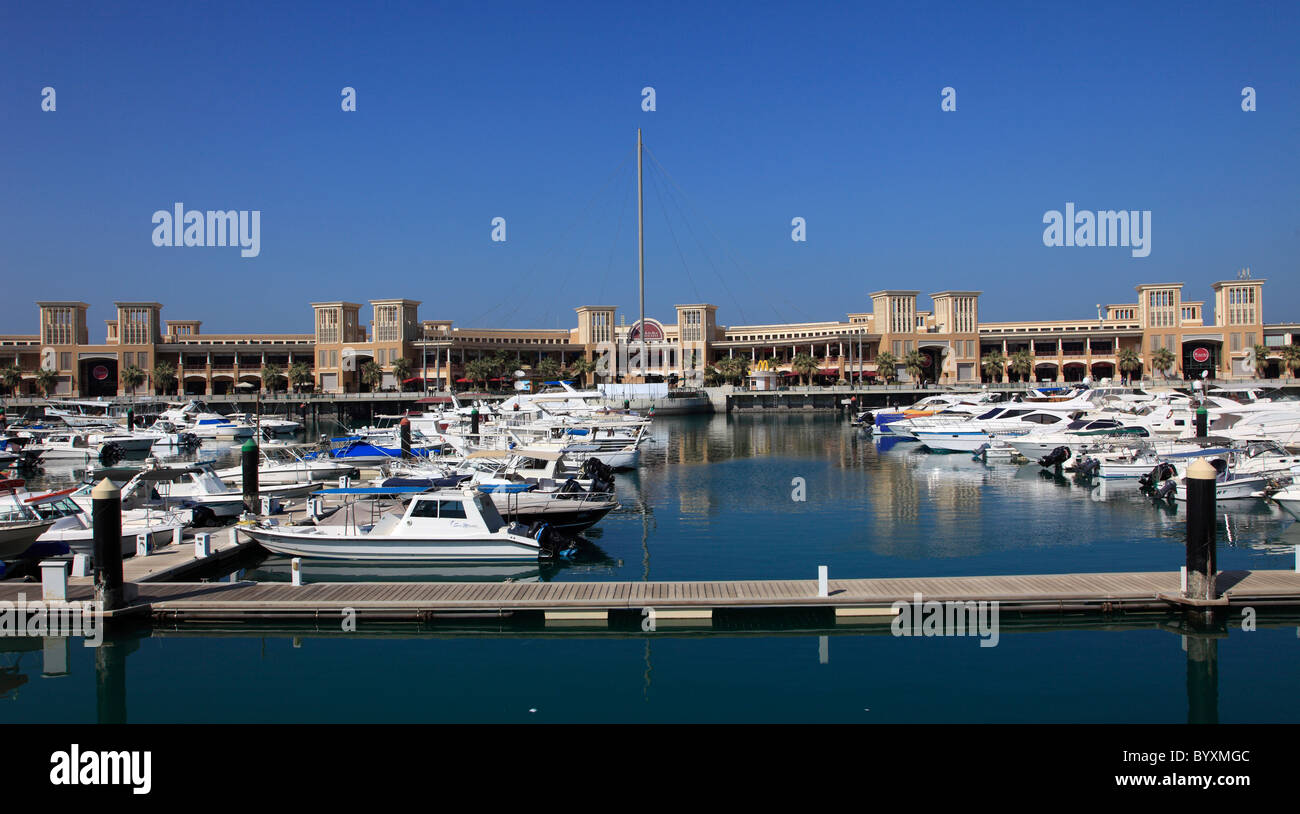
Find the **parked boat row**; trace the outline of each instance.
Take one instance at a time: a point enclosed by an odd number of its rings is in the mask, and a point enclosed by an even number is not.
[[[1190,394],[1173,390],[1143,391],[1138,389],[1080,387],[1070,391],[1032,391],[1004,398],[998,393],[949,394],[925,399],[902,410],[867,411],[855,417],[855,423],[882,436],[916,442],[935,453],[971,453],[983,460],[1027,461],[1105,483],[1132,484],[1158,500],[1185,501],[1187,468],[1198,459],[1208,462],[1216,473],[1217,500],[1273,500],[1295,515],[1296,476],[1300,471],[1300,401],[1289,395],[1246,387],[1216,388]],[[1197,438],[1197,411],[1202,411],[1207,434]]]

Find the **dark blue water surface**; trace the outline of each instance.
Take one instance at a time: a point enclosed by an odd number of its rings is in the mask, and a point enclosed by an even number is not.
[[[74,641],[44,657],[41,640],[0,640],[0,721],[465,721],[1174,722],[1213,719],[1229,722],[1300,721],[1300,619],[1262,615],[1257,630],[1245,631],[1234,617],[1207,640],[1171,616],[1004,620],[998,646],[981,648],[975,638],[897,638],[882,624],[846,628],[821,615],[718,618],[714,629],[641,632],[635,620],[606,630],[559,629],[508,623],[457,623],[342,631],[238,626],[143,631],[95,649]],[[913,444],[881,445],[830,414],[658,417],[638,471],[618,474],[621,508],[595,528],[579,563],[475,576],[487,579],[601,580],[814,579],[819,565],[828,565],[832,578],[1176,570],[1183,562],[1182,509],[1158,508],[1130,486],[1100,488],[1041,473],[1038,467],[972,461],[967,455],[927,455]],[[1220,504],[1220,568],[1291,568],[1298,534],[1289,518],[1260,500]],[[307,563],[307,579],[457,579],[461,573],[349,574]],[[274,559],[247,572],[247,578],[284,579]]]

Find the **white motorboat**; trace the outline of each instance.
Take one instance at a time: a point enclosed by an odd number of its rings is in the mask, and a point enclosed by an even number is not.
[[[1226,467],[1221,469],[1216,466],[1219,471],[1216,481],[1216,501],[1246,499],[1263,497],[1268,484],[1268,478],[1262,475],[1238,474]],[[1179,501],[1187,501],[1187,492],[1186,477],[1177,480],[1174,492],[1175,499]],[[1217,459],[1211,463],[1217,463],[1222,459]]]
[[[471,454],[466,460],[468,474],[426,478],[412,477],[409,469],[400,477],[391,477],[381,482],[384,487],[423,486],[430,489],[472,487],[489,496],[504,518],[527,524],[545,522],[567,532],[576,532],[591,527],[619,505],[614,489],[614,475],[611,468],[596,459],[589,459],[577,467],[561,452],[532,449],[519,449],[503,454],[492,451],[480,451]]]
[[[36,539],[41,543],[61,543],[73,553],[93,554],[93,528],[89,509],[76,501],[83,495],[88,502],[91,486],[87,485],[41,494],[33,494],[24,489],[16,488],[0,495],[0,513],[16,515],[23,513],[32,520],[50,521],[50,527]],[[121,525],[121,550],[124,555],[135,553],[138,534],[148,534],[152,545],[161,546],[170,541],[176,529],[186,527],[189,513],[151,510],[135,511],[123,510]]]
[[[1066,414],[1055,411],[1021,407],[993,408],[980,416],[961,421],[944,420],[938,417],[895,422],[896,434],[902,434],[909,430],[916,439],[934,452],[973,452],[996,436],[1009,441],[1011,437],[1045,431],[1070,424],[1070,417]],[[910,424],[910,429],[902,426]]]
[[[46,463],[53,462],[90,463],[97,462],[116,463],[126,452],[112,442],[95,444],[90,443],[85,435],[73,433],[54,433],[46,435],[23,447],[28,451],[40,453],[41,460]]]
[[[94,445],[113,444],[120,448],[123,453],[130,454],[147,454],[157,440],[157,436],[150,433],[132,430],[120,429],[109,429],[100,431],[91,431],[86,437],[87,444]]]
[[[254,426],[234,421],[227,417],[208,410],[196,400],[179,407],[175,407],[163,412],[158,418],[192,433],[202,439],[215,439],[240,440],[252,437],[255,431]]]
[[[244,511],[243,492],[226,484],[218,476],[211,463],[206,461],[167,467],[156,460],[152,460],[121,488],[123,507],[180,507],[194,510],[196,514],[195,522],[201,524],[209,519],[207,513],[216,518],[235,518]],[[318,487],[320,483],[302,482],[261,486],[259,481],[259,496],[284,500],[304,497]]]
[[[358,498],[409,494],[410,500],[403,511],[400,504],[387,508],[381,500],[353,500],[325,521],[313,524],[283,526],[267,520],[240,530],[274,553],[311,558],[406,562],[533,560],[561,556],[572,549],[572,543],[544,524],[532,529],[521,524],[507,524],[487,495],[468,489],[425,492],[422,486],[402,489],[384,488],[325,489],[316,494]]]
[[[1145,427],[1138,425],[1128,425],[1110,418],[1076,420],[1059,430],[1008,437],[994,436],[1014,447],[1018,453],[1032,460],[1037,460],[1061,446],[1069,448],[1076,454],[1086,447],[1095,446],[1101,443],[1129,444],[1140,444],[1151,435]]]
[[[273,443],[265,443],[259,446],[260,456],[258,471],[259,484],[280,484],[334,480],[346,476],[351,477],[357,474],[357,466],[345,460],[337,460],[320,456],[304,459],[302,452],[316,447],[308,444],[297,445]],[[218,470],[216,474],[224,481],[242,481],[242,465]]]
[[[11,516],[0,507],[0,561],[10,560],[21,557],[53,524],[55,520],[17,519],[2,519]]]
[[[153,438],[153,449],[189,449],[200,445],[200,440],[197,435],[187,431],[181,427],[163,419],[159,419],[148,427],[134,431],[137,436]]]
[[[259,427],[263,434],[291,434],[303,428],[301,422],[280,418],[274,416],[263,414],[259,416],[255,414],[237,412],[229,414],[227,418],[238,423]]]
[[[1273,494],[1271,497],[1279,506],[1296,519],[1300,519],[1300,484],[1293,484],[1284,489]]]

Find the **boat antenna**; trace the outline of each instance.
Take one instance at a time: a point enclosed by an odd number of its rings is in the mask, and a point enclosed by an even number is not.
[[[637,201],[638,223],[638,268],[639,290],[639,309],[640,313],[639,332],[642,346],[640,363],[643,382],[646,374],[646,332],[644,302],[644,231],[642,174],[643,170],[642,150],[643,146],[641,129],[637,128]]]

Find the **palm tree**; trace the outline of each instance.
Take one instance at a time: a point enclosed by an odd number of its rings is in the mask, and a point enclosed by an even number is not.
[[[360,373],[362,382],[368,385],[372,392],[376,390],[383,379],[383,368],[372,359],[364,363],[361,368]]]
[[[473,383],[484,383],[493,376],[494,371],[494,367],[490,358],[480,358],[472,360],[466,364],[465,369],[466,378],[469,378]]]
[[[125,390],[132,393],[142,384],[146,381],[147,375],[145,371],[135,365],[127,365],[121,372],[120,376],[122,385]]]
[[[549,381],[558,379],[561,374],[561,368],[558,362],[554,358],[547,357],[540,360],[534,369],[534,374],[543,381]]]
[[[804,377],[806,384],[811,384],[811,375],[818,370],[819,366],[816,360],[810,355],[806,353],[800,353],[795,355],[791,362],[791,367],[792,371]]]
[[[292,364],[288,369],[287,378],[296,391],[300,392],[301,388],[313,382],[314,378],[312,370],[305,362],[297,361]]]
[[[175,367],[169,362],[161,361],[156,363],[153,369],[153,378],[156,391],[161,391],[165,394],[174,393],[177,381]]]
[[[264,389],[270,393],[276,392],[280,379],[284,377],[283,370],[278,364],[269,362],[261,367],[260,374]]]
[[[1268,357],[1270,350],[1267,346],[1260,344],[1256,344],[1253,349],[1255,358],[1254,363],[1257,377],[1263,378],[1267,370],[1269,362]]]
[[[1282,363],[1282,367],[1293,377],[1297,369],[1300,369],[1300,346],[1293,344],[1288,344],[1281,349]]]
[[[1131,380],[1133,374],[1142,368],[1142,362],[1137,350],[1131,347],[1123,347],[1116,352],[1117,366],[1123,375],[1124,384],[1128,384]]]
[[[715,366],[725,382],[732,383],[733,378],[737,384],[748,374],[749,360],[742,357],[731,356],[719,359]]]
[[[580,377],[585,387],[588,383],[587,377],[596,372],[597,366],[594,361],[584,356],[578,358],[571,363],[569,367],[569,372],[571,376]]]
[[[1170,370],[1174,365],[1176,358],[1172,351],[1164,346],[1151,353],[1151,362],[1153,369],[1161,372],[1167,380]]]
[[[21,369],[15,364],[11,364],[0,371],[0,377],[11,396],[16,395],[21,384],[22,378]]]
[[[905,352],[903,363],[906,371],[911,379],[919,382],[924,374],[924,368],[922,361],[921,353],[916,350]]]
[[[40,368],[36,374],[36,380],[45,397],[48,398],[52,395],[52,391],[59,378],[56,371],[46,368]],[[143,380],[144,373],[137,368],[136,369],[139,373]]]
[[[1009,369],[1018,376],[1022,382],[1028,382],[1032,379],[1032,375],[1034,368],[1034,358],[1028,349],[1023,348],[1014,352],[1007,361]]]
[[[897,370],[898,360],[891,352],[885,351],[878,354],[876,359],[877,369],[877,376],[887,383],[893,382],[897,377]]]
[[[1000,350],[992,350],[985,354],[981,360],[981,369],[983,374],[991,380],[1000,382],[1004,374],[1006,367],[1006,358]]]
[[[405,380],[411,377],[412,369],[411,363],[405,357],[399,357],[391,361],[390,366],[392,374],[397,381],[400,389],[405,390]]]
[[[713,365],[707,365],[703,373],[705,386],[719,386],[723,381],[723,377],[718,368]]]

